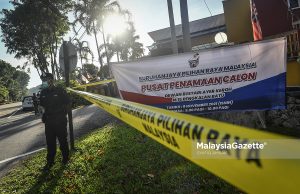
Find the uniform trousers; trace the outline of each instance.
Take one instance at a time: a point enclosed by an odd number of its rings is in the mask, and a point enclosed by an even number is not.
[[[54,161],[56,153],[56,139],[58,139],[60,146],[61,154],[62,152],[63,161],[67,161],[69,156],[69,149],[67,137],[67,122],[66,115],[62,114],[56,114],[58,115],[49,116],[45,116],[45,131],[47,146],[47,162],[50,163],[54,163]]]

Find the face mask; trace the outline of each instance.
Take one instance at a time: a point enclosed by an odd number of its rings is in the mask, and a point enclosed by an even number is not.
[[[49,87],[47,86],[49,86],[47,81],[44,81],[44,83],[43,81],[41,87],[44,89]]]

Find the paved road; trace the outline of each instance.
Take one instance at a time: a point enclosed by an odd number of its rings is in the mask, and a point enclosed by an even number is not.
[[[17,163],[19,159],[7,161],[9,159],[30,152],[43,148],[47,145],[45,144],[44,125],[39,116],[35,116],[33,112],[24,112],[20,110],[16,112],[20,107],[20,103],[17,103],[9,106],[5,105],[0,107],[0,112],[3,114],[0,117],[0,177],[2,177],[13,165]],[[87,133],[108,123],[112,121],[114,118],[104,111],[93,105],[74,110],[73,111],[73,121],[75,138]],[[15,112],[14,116],[12,114]]]
[[[19,109],[21,109],[21,107],[22,103],[20,102],[16,102],[18,103],[13,103],[4,105],[0,105],[0,119],[6,117],[10,116],[13,113]]]

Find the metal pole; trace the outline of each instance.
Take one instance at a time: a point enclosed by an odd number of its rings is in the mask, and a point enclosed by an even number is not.
[[[67,43],[67,41],[63,41],[63,50],[64,58],[65,76],[65,81],[66,87],[69,87],[70,83],[69,76],[69,70],[70,72],[69,66],[70,68],[69,53]],[[73,151],[75,149],[74,142],[73,124],[72,113],[72,108],[70,107],[68,107],[67,111],[69,124],[70,142],[70,146]]]
[[[180,0],[181,19],[182,24],[183,42],[183,46],[184,52],[190,52],[191,50],[191,41],[190,34],[189,21],[188,8],[187,4],[187,0]]]
[[[172,0],[167,0],[168,6],[169,19],[170,23],[171,34],[171,38],[173,54],[178,54],[178,47],[177,43],[175,27],[174,16],[173,11]]]

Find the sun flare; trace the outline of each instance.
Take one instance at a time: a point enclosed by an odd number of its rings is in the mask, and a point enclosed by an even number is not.
[[[126,25],[125,18],[118,14],[111,14],[106,17],[104,24],[104,28],[105,32],[111,35],[116,36],[117,36],[123,33],[125,30],[127,26]]]

